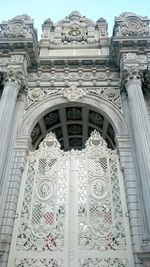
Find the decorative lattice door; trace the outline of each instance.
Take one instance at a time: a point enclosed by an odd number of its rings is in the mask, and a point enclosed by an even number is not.
[[[84,150],[64,152],[60,150],[60,146],[53,133],[48,134],[37,151],[33,152],[29,155],[25,171],[23,175],[21,188],[10,253],[9,258],[8,267],[96,267],[134,267],[133,262],[128,221],[125,215],[126,209],[122,176],[121,176],[116,152],[108,149],[105,142],[97,131],[94,131],[88,141]]]

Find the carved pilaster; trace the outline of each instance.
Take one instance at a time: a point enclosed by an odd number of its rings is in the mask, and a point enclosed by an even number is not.
[[[4,86],[2,95],[1,99],[0,112],[0,152],[1,150],[0,157],[0,186],[1,190],[2,190],[4,182],[3,180],[4,178],[3,174],[6,162],[7,157],[7,153],[10,141],[10,136],[14,135],[13,134],[14,127],[13,126],[15,122],[16,114],[15,112],[16,108],[16,104],[18,93],[26,87],[26,78],[25,73],[22,68],[13,68],[8,67],[8,68],[3,70],[3,84]]]

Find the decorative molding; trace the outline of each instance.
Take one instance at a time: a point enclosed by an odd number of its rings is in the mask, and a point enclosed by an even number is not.
[[[148,17],[147,16],[143,16],[145,17],[135,14],[137,13],[131,12],[124,12],[117,17],[115,17],[117,21],[118,20],[122,20],[128,17],[137,17],[141,19],[142,21],[142,19],[146,19],[147,21]]]
[[[45,72],[29,73],[29,81],[31,82],[34,80],[40,79],[42,81],[50,81],[51,79],[62,80],[64,79],[77,80],[81,79],[86,80],[93,80],[93,79],[105,81],[109,79],[110,80],[114,81],[118,80],[119,76],[119,73],[117,72],[112,71],[108,69],[105,71],[98,71],[97,69],[91,70],[91,68],[87,71],[84,70],[84,67],[83,69],[74,71],[69,70],[66,74],[65,72],[65,68],[63,71],[59,72],[52,71],[50,72]]]
[[[12,64],[17,63],[26,63],[27,65],[26,59],[24,55],[19,55],[15,54],[17,55],[11,55],[6,57],[2,57],[1,55],[0,60],[0,65],[9,64],[14,63]]]
[[[22,63],[25,61],[25,57],[22,55],[11,55],[11,62]]]
[[[122,63],[127,62],[131,62],[129,63],[133,62],[132,63],[136,62],[140,64],[141,63],[147,63],[148,61],[148,55],[143,55],[145,54],[141,55],[137,55],[136,53],[132,53],[131,52],[127,53],[124,53],[121,58],[121,61]]]

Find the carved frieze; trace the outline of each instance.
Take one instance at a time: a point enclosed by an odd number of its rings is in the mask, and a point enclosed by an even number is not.
[[[121,103],[119,90],[118,88],[110,87],[87,87],[81,88],[77,87],[74,83],[71,86],[67,88],[59,87],[43,87],[39,88],[39,87],[31,89],[31,87],[28,91],[26,106],[26,110],[36,102],[37,102],[51,95],[59,95],[65,97],[69,101],[76,101],[81,98],[85,97],[87,95],[93,95],[98,96],[111,102],[118,108],[121,109]]]
[[[0,57],[0,65],[14,63],[21,63],[26,62],[26,60],[24,56],[23,55],[19,55],[15,54],[17,55],[11,55],[8,57]]]
[[[144,55],[139,54],[141,55],[138,55],[135,53],[128,52],[130,53],[125,53],[122,55],[121,62],[130,62],[134,63],[132,62],[143,63],[147,63],[147,59],[148,60],[146,55],[142,54]]]
[[[91,68],[89,71],[79,70],[81,71],[69,71],[66,73],[65,71],[59,72],[48,72],[30,73],[29,76],[29,80],[31,81],[39,79],[42,81],[43,80],[47,81],[51,79],[60,80],[66,79],[75,80],[83,79],[84,80],[91,80],[95,79],[100,80],[107,80],[109,79],[113,81],[118,80],[119,76],[119,73],[108,70],[104,71],[98,71],[96,70],[94,71],[93,72]]]

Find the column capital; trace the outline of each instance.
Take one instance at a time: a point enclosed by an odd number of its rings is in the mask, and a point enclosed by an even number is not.
[[[143,81],[143,76],[146,69],[147,71],[148,61],[148,55],[146,54],[140,54],[128,52],[123,54],[122,55],[120,62],[121,81],[121,87],[124,88],[124,86],[127,90],[128,85],[134,82],[135,83],[139,83],[141,86],[141,84]]]
[[[27,86],[27,78],[25,72],[21,67],[19,68],[13,68],[8,67],[7,69],[4,69],[3,74],[4,72],[3,77],[3,83],[4,85],[11,82],[12,83],[16,84],[16,85],[18,88],[18,93],[21,90],[26,88]]]
[[[127,65],[129,66],[124,66],[123,70],[121,72],[121,86],[124,88],[125,87],[127,91],[129,85],[132,83],[137,83],[141,86],[142,85],[143,77],[143,71],[139,66],[131,65]]]

